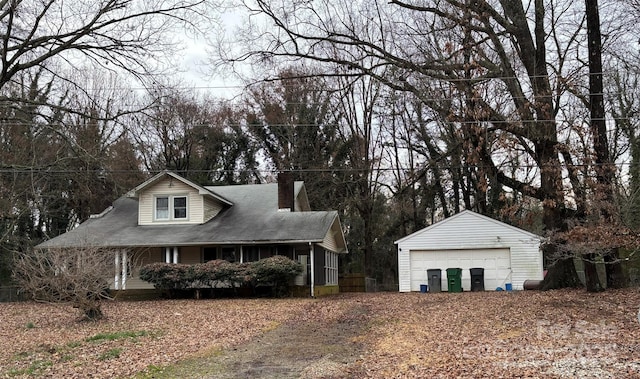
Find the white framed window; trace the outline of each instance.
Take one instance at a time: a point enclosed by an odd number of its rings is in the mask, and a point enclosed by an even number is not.
[[[169,198],[167,197],[156,197],[155,204],[155,219],[160,220],[164,220],[169,219]]]
[[[184,220],[188,219],[188,201],[186,195],[160,195],[155,197],[154,208],[155,206],[154,214],[155,220],[159,221],[180,220]]]
[[[181,196],[183,197],[174,197],[173,200],[173,218],[176,219],[186,219],[187,217],[187,200],[186,196]]]
[[[338,254],[330,251],[325,251],[325,277],[327,285],[338,285]]]

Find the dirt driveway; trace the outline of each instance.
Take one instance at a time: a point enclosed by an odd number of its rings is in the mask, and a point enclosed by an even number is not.
[[[315,320],[305,319],[304,315],[300,315],[250,342],[228,350],[212,357],[200,361],[200,367],[195,376],[222,379],[257,378],[267,379],[274,378],[337,378],[348,377],[349,365],[354,364],[362,354],[364,346],[359,340],[364,332],[366,314],[369,310],[365,305],[357,305],[352,308],[342,310],[325,323],[319,323]]]

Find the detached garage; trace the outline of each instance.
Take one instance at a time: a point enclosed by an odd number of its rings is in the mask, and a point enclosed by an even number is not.
[[[446,269],[451,268],[462,268],[461,282],[463,290],[469,291],[471,287],[470,268],[484,268],[484,289],[493,291],[498,287],[504,288],[508,282],[515,289],[523,289],[524,280],[543,280],[543,260],[540,248],[542,237],[477,213],[467,210],[405,237],[395,242],[398,246],[399,292],[420,291],[420,286],[428,283],[427,270],[441,269],[441,289],[447,291]]]

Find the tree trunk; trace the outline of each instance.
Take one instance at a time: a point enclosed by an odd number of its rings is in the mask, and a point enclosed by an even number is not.
[[[595,261],[596,259],[596,254],[586,254],[582,259],[584,267],[585,281],[585,287],[588,292],[600,292],[605,290],[601,283],[598,274]]]
[[[90,321],[96,321],[102,319],[104,316],[99,305],[95,305],[87,308],[83,310],[85,318]]]
[[[616,248],[613,254],[605,255],[606,280],[607,288],[623,288],[627,286],[627,282],[624,273],[621,262],[618,258],[618,251]]]
[[[581,286],[581,284],[578,278],[572,258],[557,260],[554,264],[548,267],[548,271],[541,286],[541,290],[546,290],[562,288],[577,288]]]
[[[606,223],[613,222],[614,206],[614,183],[615,169],[612,164],[609,152],[603,92],[602,49],[598,0],[585,0],[588,40],[589,62],[589,97],[590,123],[595,155],[597,180],[597,187],[595,192],[600,194],[600,210],[602,221]],[[605,256],[605,260],[612,263],[606,264],[607,280],[607,288],[619,288],[623,286],[623,277],[622,268],[618,260],[618,249],[612,248]]]
[[[629,168],[630,180],[630,185],[629,192],[631,195],[630,202],[628,208],[628,214],[626,222],[630,227],[636,229],[640,228],[640,139],[635,135],[629,137],[630,144],[631,160]],[[633,133],[631,126],[629,129],[629,134]]]
[[[602,50],[599,13],[597,0],[585,0],[588,40],[589,62],[589,100],[590,124],[596,163],[597,182],[602,188],[598,189],[603,197],[603,215],[606,219],[609,215],[608,207],[613,199],[613,184],[614,170],[609,154],[603,90],[604,92],[601,54]]]

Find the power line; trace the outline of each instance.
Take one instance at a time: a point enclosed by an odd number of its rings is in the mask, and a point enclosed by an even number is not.
[[[294,173],[323,173],[376,172],[413,171],[422,171],[431,168],[442,170],[451,170],[466,169],[470,168],[487,170],[493,167],[489,165],[480,165],[476,164],[464,165],[450,165],[437,163],[439,164],[429,164],[413,167],[402,166],[394,167],[380,167],[358,168],[343,167],[329,168],[270,169],[266,168],[226,169],[200,169],[172,170],[181,173],[261,173],[268,174],[282,171],[286,171]],[[144,174],[146,171],[130,169],[122,170],[98,169],[85,170],[79,169],[41,168],[35,167],[5,167],[0,169],[0,174],[32,174],[36,173],[41,174],[97,174],[101,175],[112,174],[131,174],[133,173]],[[630,166],[634,163],[628,162],[613,162],[615,163],[603,164],[592,163],[572,164],[560,163],[560,168],[591,168],[612,166],[620,168],[626,166]],[[497,166],[500,171],[507,169],[513,170],[524,169],[538,169],[550,166],[551,165],[523,164],[502,164]],[[152,170],[148,173],[155,173],[160,172],[163,170]]]
[[[498,125],[529,124],[533,124],[543,122],[554,122],[560,127],[565,127],[569,124],[576,126],[582,126],[591,119],[586,115],[582,118],[576,117],[576,120],[549,119],[536,119],[522,120],[518,119],[510,120],[473,119],[467,120],[453,120],[433,119],[426,122],[426,124],[448,124],[471,125],[482,123]],[[260,123],[258,124],[250,122],[242,123],[231,123],[227,122],[215,123],[195,123],[195,124],[171,122],[171,120],[154,122],[150,120],[149,125],[164,125],[168,124],[175,127],[185,126],[190,127],[209,127],[213,126],[226,127],[262,126],[279,127],[326,127],[346,124],[340,120],[315,123],[273,123],[265,122],[261,119],[257,119]],[[0,128],[4,126],[13,127],[47,127],[47,128],[80,126],[71,122],[54,124],[31,122],[4,122],[0,119]],[[605,122],[626,121],[635,121],[636,119],[629,117],[604,117]],[[378,124],[382,124],[387,115],[379,114],[383,119]],[[105,120],[97,119],[97,121],[116,122],[111,119]],[[118,124],[125,124],[121,120]],[[602,120],[602,118],[594,119],[595,120]],[[409,126],[415,126],[415,123]]]
[[[322,73],[311,73],[307,74],[300,72],[298,76],[294,75],[290,77],[275,77],[259,79],[253,79],[252,83],[247,84],[201,85],[168,85],[161,87],[128,86],[100,87],[91,87],[82,89],[86,92],[123,91],[137,92],[144,91],[149,91],[161,93],[165,91],[180,90],[205,90],[244,89],[276,82],[283,87],[301,87],[301,82],[319,77],[321,78],[328,77],[338,78],[343,77],[353,78],[353,75],[338,72]],[[616,77],[621,71],[613,69],[607,70],[596,73],[591,73],[587,72],[588,66],[582,66],[577,69],[585,72],[576,72],[563,74],[530,75],[524,72],[520,75],[504,75],[482,76],[467,78],[451,78],[439,77],[413,69],[407,68],[405,72],[415,73],[421,77],[426,77],[425,81],[428,83],[435,83],[442,84],[451,83],[474,82],[480,83],[495,80],[505,81],[510,80],[536,79],[559,80],[567,81],[568,80],[578,80],[582,77],[601,75],[605,77],[609,76]],[[308,87],[304,90],[315,91],[322,91],[326,89],[316,89],[312,87]],[[365,74],[358,74],[361,76],[368,76]],[[432,72],[438,72],[437,68]],[[405,81],[408,78],[403,75]],[[209,79],[204,79],[201,81],[206,81]],[[292,84],[287,84],[287,82],[292,82]]]

